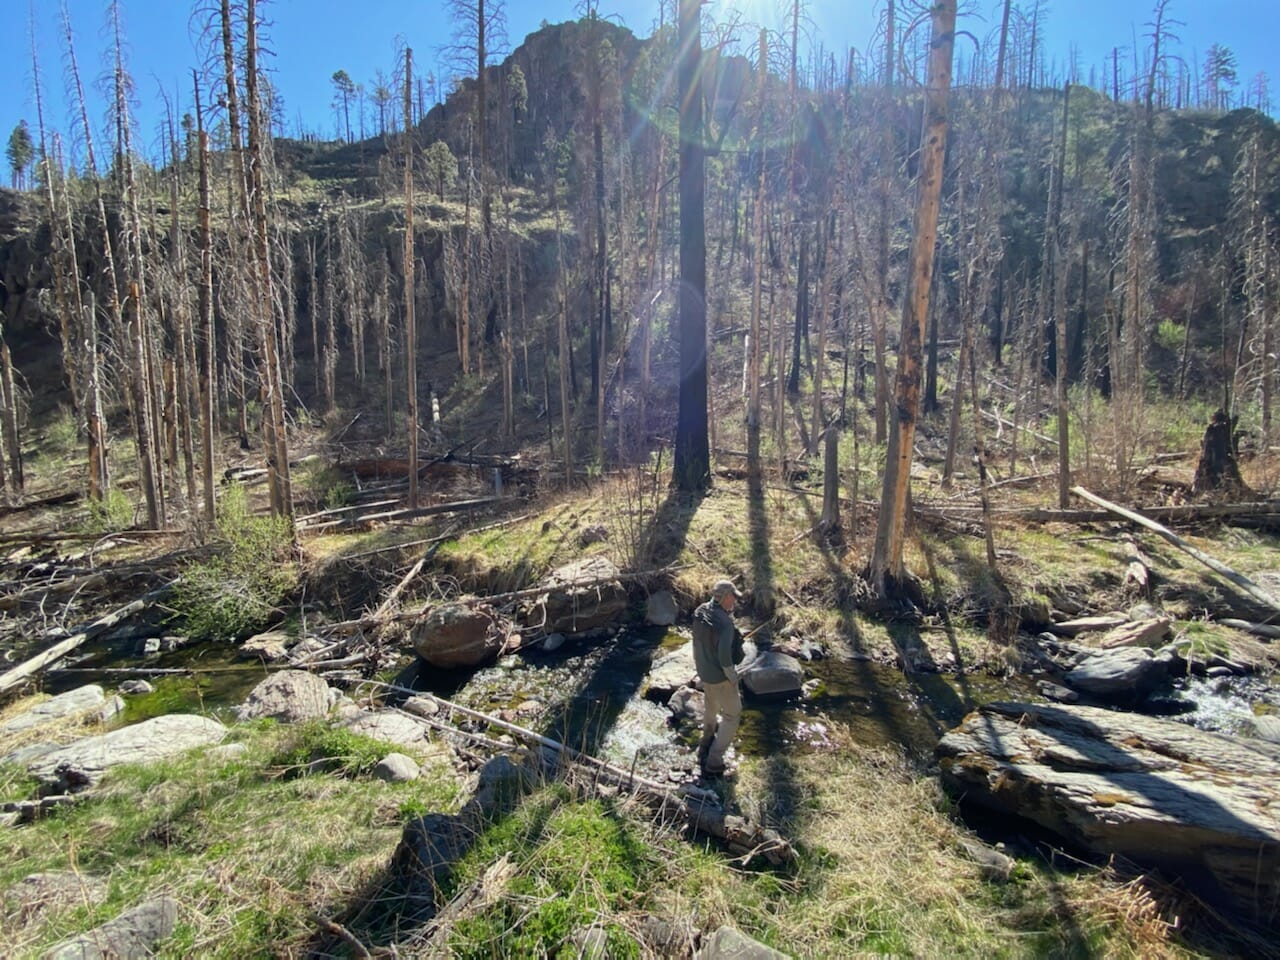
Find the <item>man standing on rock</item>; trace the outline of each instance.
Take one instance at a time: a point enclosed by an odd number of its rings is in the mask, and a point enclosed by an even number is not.
[[[698,607],[693,616],[693,651],[697,673],[703,685],[704,699],[703,733],[697,754],[703,771],[710,776],[725,773],[725,756],[739,726],[742,707],[736,667],[733,658],[735,631],[732,615],[736,602],[742,596],[730,580],[721,580],[714,585],[711,599]]]

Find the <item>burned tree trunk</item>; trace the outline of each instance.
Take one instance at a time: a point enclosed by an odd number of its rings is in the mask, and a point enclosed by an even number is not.
[[[1200,494],[1217,491],[1227,492],[1233,495],[1247,493],[1248,489],[1240,475],[1233,434],[1237,420],[1220,409],[1213,414],[1207,427],[1202,443],[1202,451],[1193,482],[1193,493]]]

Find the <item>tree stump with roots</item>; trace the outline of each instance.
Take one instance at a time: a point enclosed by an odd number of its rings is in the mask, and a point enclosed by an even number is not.
[[[1239,470],[1234,433],[1237,418],[1230,417],[1225,411],[1220,409],[1213,414],[1204,434],[1201,454],[1193,482],[1192,492],[1198,495],[1213,492],[1221,492],[1233,496],[1248,496],[1251,492],[1243,480]]]

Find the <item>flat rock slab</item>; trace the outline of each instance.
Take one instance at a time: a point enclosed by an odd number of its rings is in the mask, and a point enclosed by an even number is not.
[[[96,782],[108,768],[122,764],[149,763],[168,758],[193,748],[221,743],[228,729],[214,719],[184,714],[171,714],[158,717],[105,734],[80,740],[44,754],[34,760],[27,769],[45,782],[59,779],[58,768],[65,765],[77,771],[89,785]]]
[[[105,881],[86,875],[69,871],[57,871],[30,874],[4,892],[4,904],[8,911],[23,917],[29,917],[51,909],[56,910],[79,905],[100,903],[106,896],[107,886]]]
[[[1158,647],[1172,637],[1172,620],[1165,617],[1154,617],[1122,625],[1112,629],[1105,633],[1099,642],[1099,646],[1105,649],[1124,647]]]
[[[427,745],[426,737],[428,728],[421,720],[397,711],[377,711],[368,713],[362,713],[344,724],[351,732],[386,742],[419,750]]]
[[[95,684],[90,684],[71,690],[38,704],[6,722],[0,729],[0,734],[14,733],[30,729],[61,718],[84,714],[105,707],[106,697],[103,687]]]
[[[704,940],[703,945],[695,956],[695,960],[788,960],[790,956],[765,945],[729,926],[722,926]]]
[[[696,667],[694,659],[692,641],[690,640],[677,649],[665,654],[655,661],[650,671],[645,696],[663,703],[679,688],[692,683],[696,675]]]
[[[1268,916],[1280,895],[1280,746],[1203,731],[1175,721],[1090,707],[1005,702],[985,705],[944,736],[936,749],[944,784],[967,799],[1033,821],[1097,854],[1121,854],[1141,864],[1170,867],[1191,883],[1202,881],[1203,893],[1250,916]]]
[[[141,904],[87,933],[61,943],[44,954],[42,960],[140,960],[154,955],[154,946],[171,935],[177,922],[178,904],[173,898],[164,897]]]

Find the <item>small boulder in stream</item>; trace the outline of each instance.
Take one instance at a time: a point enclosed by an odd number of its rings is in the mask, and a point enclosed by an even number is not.
[[[1100,699],[1119,703],[1136,702],[1156,687],[1168,674],[1168,662],[1154,656],[1149,649],[1138,647],[1122,647],[1086,656],[1080,664],[1066,673],[1063,679],[1067,686]]]
[[[795,695],[801,692],[804,681],[804,668],[794,656],[772,650],[763,650],[753,657],[749,657],[737,668],[743,684],[749,692],[757,696],[770,695]]]
[[[942,738],[936,749],[944,785],[970,802],[1029,819],[1098,855],[1121,855],[1143,865],[1168,868],[1199,887],[1199,892],[1248,916],[1273,909],[1280,895],[1280,746],[1207,732],[1176,721],[1091,707],[1003,702],[984,705]]]
[[[544,632],[575,636],[612,624],[620,618],[628,605],[628,597],[619,579],[621,575],[616,565],[604,556],[591,556],[562,566],[551,572],[541,585],[547,591],[539,596],[526,614],[525,622],[530,625],[541,625]]]
[[[661,656],[655,661],[649,673],[645,696],[659,702],[665,702],[679,688],[692,683],[696,675],[696,668],[691,639],[678,648]]]
[[[455,669],[479,666],[494,661],[506,645],[512,630],[511,624],[487,604],[442,603],[434,607],[413,626],[411,633],[412,644],[419,657],[429,665],[443,669]]]
[[[679,609],[673,594],[670,590],[662,590],[650,595],[646,602],[646,622],[651,625],[662,626],[671,626],[675,624],[679,613]]]
[[[237,650],[237,656],[242,659],[259,660],[270,663],[288,659],[288,649],[293,640],[285,631],[274,630],[255,635],[244,641]]]

